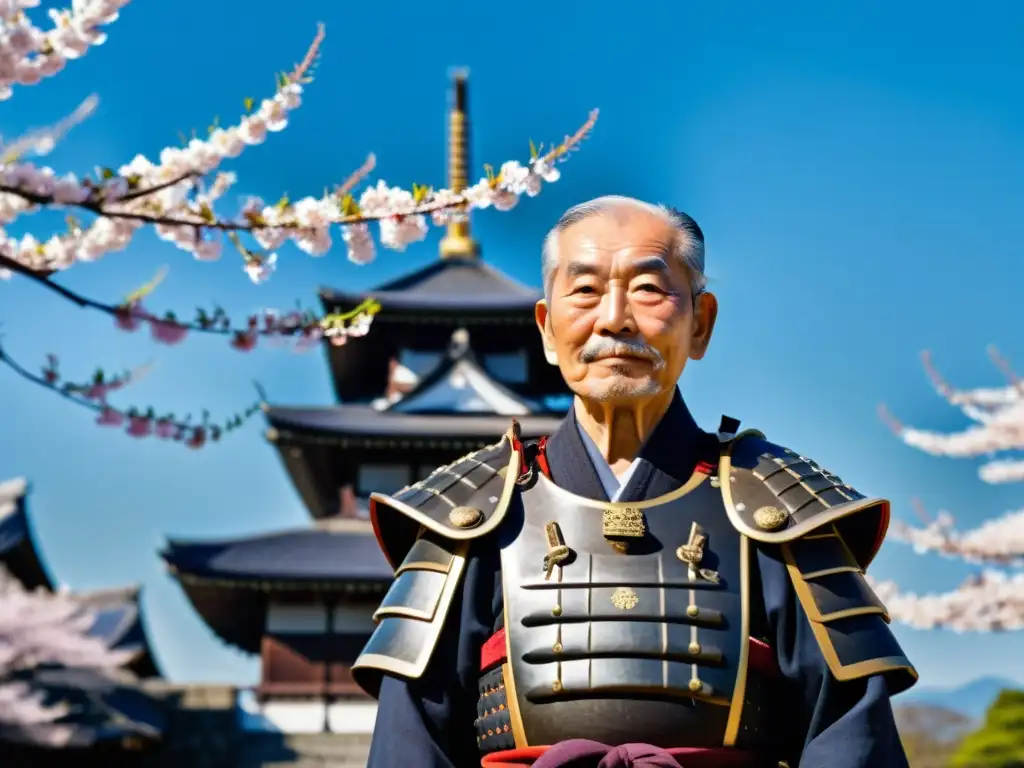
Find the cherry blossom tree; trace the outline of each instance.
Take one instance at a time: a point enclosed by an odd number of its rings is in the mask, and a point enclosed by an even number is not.
[[[1017,570],[1024,566],[1024,510],[1012,511],[988,520],[972,530],[959,530],[952,514],[943,511],[932,517],[917,503],[918,526],[894,520],[889,535],[911,546],[918,553],[933,553],[978,565],[981,570],[955,589],[943,594],[918,595],[904,592],[892,581],[874,584],[893,619],[919,628],[943,627],[959,631],[979,632],[1024,629],[1024,572]],[[961,390],[950,385],[935,368],[928,353],[923,354],[924,366],[938,394],[969,418],[973,424],[961,432],[946,434],[907,427],[882,407],[880,415],[905,444],[934,456],[958,458],[983,458],[978,475],[984,483],[997,484],[1024,481],[1024,460],[1014,454],[1024,448],[1024,382],[1016,375],[1007,361],[992,347],[989,356],[1008,381],[1004,387]]]
[[[70,735],[70,729],[61,727],[58,721],[70,712],[66,705],[45,702],[43,693],[32,686],[30,679],[19,679],[19,674],[43,664],[111,671],[118,669],[130,661],[134,652],[111,650],[103,639],[88,634],[96,618],[67,592],[28,591],[4,568],[0,565],[0,735],[31,733],[34,739],[43,739],[56,746]]]
[[[366,334],[380,306],[371,300],[346,313],[322,317],[311,311],[260,311],[235,324],[221,308],[200,309],[191,321],[145,307],[161,276],[115,303],[99,301],[68,290],[54,278],[63,271],[125,249],[140,230],[149,226],[164,241],[202,261],[218,260],[229,247],[240,255],[242,269],[256,283],[270,278],[277,264],[277,250],[289,243],[311,256],[325,255],[338,239],[353,264],[367,264],[375,258],[376,244],[397,252],[426,237],[429,227],[464,218],[471,209],[511,210],[523,196],[536,197],[544,183],[559,179],[558,164],[578,148],[597,122],[596,109],[575,133],[546,149],[531,142],[528,162],[508,161],[465,188],[449,189],[415,184],[409,189],[391,186],[381,179],[356,193],[376,167],[373,154],[346,179],[319,195],[293,200],[284,195],[272,204],[251,196],[234,212],[220,213],[222,200],[238,179],[221,166],[287,127],[310,82],[325,33],[322,25],[299,64],[277,75],[274,91],[265,99],[244,98],[242,115],[233,125],[211,125],[205,135],[183,139],[183,145],[164,148],[154,160],[139,154],[119,168],[99,168],[93,177],[80,179],[37,163],[76,125],[89,117],[99,100],[92,96],[61,121],[0,145],[0,278],[21,277],[35,282],[82,307],[108,314],[120,330],[148,329],[155,343],[178,344],[192,333],[224,335],[236,351],[251,351],[261,338],[285,339],[302,350],[325,340],[342,345],[349,338]],[[42,83],[107,39],[104,31],[130,0],[73,0],[70,10],[48,11],[52,25],[45,30],[31,20],[40,0],[0,0],[0,102],[11,98],[18,89]],[[158,435],[198,448],[212,436],[238,425],[253,412],[251,408],[219,422],[161,415],[151,408],[114,409],[105,402],[109,381],[97,380],[94,388],[57,385],[52,360],[36,375],[0,348],[0,360],[21,376],[98,412],[98,424],[124,427],[132,436]],[[67,209],[67,230],[46,236],[31,232],[15,237],[6,229],[17,220],[42,209]]]

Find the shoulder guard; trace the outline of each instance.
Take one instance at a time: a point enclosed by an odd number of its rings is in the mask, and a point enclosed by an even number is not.
[[[752,540],[772,544],[788,543],[833,526],[838,530],[860,568],[866,569],[882,544],[889,523],[890,505],[887,499],[865,497],[832,473],[806,457],[767,441],[761,433],[748,431],[734,436],[721,434],[722,452],[719,467],[719,480],[728,516],[736,529]]]
[[[481,537],[497,528],[504,518],[522,468],[523,452],[514,425],[498,443],[469,454],[448,465],[438,468],[425,479],[403,489],[392,496],[372,494],[370,498],[370,516],[374,531],[385,555],[393,567],[405,560],[421,531],[428,531],[452,542],[464,542]]]
[[[452,541],[428,530],[414,542],[396,572],[396,577],[373,617],[376,627],[351,669],[353,678],[360,687],[374,698],[378,698],[381,681],[384,675],[414,680],[422,676],[437,645],[464,570],[469,541]]]
[[[886,675],[890,696],[909,689],[918,679],[917,672],[904,653],[890,628],[887,610],[867,582],[863,571],[835,525],[827,525],[804,537],[781,544],[781,548],[795,591],[830,671],[837,680],[846,681],[881,674]]]

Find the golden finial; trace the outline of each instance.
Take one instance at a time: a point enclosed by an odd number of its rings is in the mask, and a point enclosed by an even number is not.
[[[468,114],[467,70],[457,70],[453,77],[453,102],[449,110],[448,129],[448,181],[450,190],[457,193],[464,191],[468,185],[470,126]],[[469,212],[454,214],[447,226],[447,231],[440,244],[441,258],[474,258],[479,256],[480,250],[478,243],[473,239],[470,228]]]

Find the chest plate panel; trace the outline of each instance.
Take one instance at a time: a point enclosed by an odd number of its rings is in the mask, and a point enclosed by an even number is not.
[[[643,742],[665,747],[731,745],[736,738],[746,676],[748,633],[748,545],[728,521],[719,489],[705,475],[696,475],[684,487],[659,499],[630,503],[595,502],[564,491],[542,476],[520,496],[518,533],[501,550],[508,656],[523,730],[529,745],[551,744],[569,738],[585,738],[611,744]],[[626,539],[628,548],[616,547],[604,535],[622,517],[642,524],[643,536]],[[569,551],[549,572],[545,557],[560,540]],[[681,547],[690,543],[695,523],[704,537],[698,559]]]

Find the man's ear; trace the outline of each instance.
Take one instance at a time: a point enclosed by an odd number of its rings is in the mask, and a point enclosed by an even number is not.
[[[699,360],[703,358],[710,342],[717,318],[718,306],[717,298],[711,292],[705,292],[700,295],[694,308],[694,325],[689,357],[694,360]]]
[[[541,335],[546,360],[550,365],[558,366],[557,354],[555,350],[554,341],[550,323],[550,315],[546,301],[542,299],[535,304],[535,320],[538,330]]]

